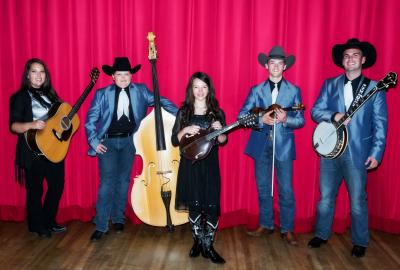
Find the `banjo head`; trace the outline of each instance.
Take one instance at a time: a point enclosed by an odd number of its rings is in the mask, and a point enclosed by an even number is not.
[[[335,158],[339,156],[343,152],[347,145],[347,132],[346,128],[340,129],[338,130],[334,124],[326,122],[320,122],[315,129],[313,135],[313,146],[316,152],[321,156],[328,158]]]

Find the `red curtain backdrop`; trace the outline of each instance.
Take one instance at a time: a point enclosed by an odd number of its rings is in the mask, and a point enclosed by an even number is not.
[[[315,124],[309,114],[324,79],[335,76],[343,71],[331,61],[331,47],[353,37],[373,42],[379,55],[375,66],[365,71],[366,76],[379,80],[390,71],[400,71],[398,12],[400,4],[397,0],[341,0],[331,1],[309,0],[219,0],[151,0],[145,1],[95,0],[46,1],[0,0],[1,41],[0,46],[0,105],[1,109],[0,142],[0,220],[25,220],[25,190],[14,181],[14,164],[16,137],[10,133],[8,127],[9,97],[18,89],[24,64],[28,58],[39,57],[48,63],[55,88],[64,100],[73,105],[89,82],[88,73],[92,67],[112,63],[115,56],[128,56],[133,64],[142,63],[142,68],[134,77],[134,81],[146,83],[151,89],[151,72],[147,57],[147,33],[154,30],[158,52],[158,75],[161,94],[179,105],[183,101],[185,88],[189,77],[194,71],[204,71],[213,78],[220,103],[226,114],[228,123],[233,122],[246,97],[250,87],[266,79],[268,74],[257,62],[258,52],[268,52],[273,45],[282,45],[288,53],[296,55],[296,64],[284,74],[286,78],[300,87],[306,110],[306,126],[296,132],[297,158],[294,164],[294,186],[296,201],[295,231],[300,232],[311,232],[315,221],[316,206],[319,196],[319,161],[311,146],[311,137]],[[243,224],[254,228],[258,222],[258,206],[252,160],[243,153],[250,130],[239,130],[229,134],[229,143],[220,150],[222,181],[221,203],[222,207],[221,228]],[[369,173],[368,192],[370,227],[389,232],[400,233],[400,182],[397,157],[400,150],[399,133],[399,94],[398,88],[387,92],[389,111],[389,125],[386,151],[381,165],[378,170]],[[73,139],[66,161],[66,181],[58,218],[59,223],[73,220],[90,221],[94,215],[99,177],[96,159],[88,157],[85,132],[82,124]],[[337,198],[334,231],[343,232],[350,224],[347,190],[343,185]],[[83,124],[94,91],[93,91],[78,113]],[[111,84],[111,78],[102,73],[95,88]],[[136,159],[133,175],[141,172],[141,161]],[[130,221],[138,222],[131,208],[126,207]],[[275,208],[278,212],[276,196]]]

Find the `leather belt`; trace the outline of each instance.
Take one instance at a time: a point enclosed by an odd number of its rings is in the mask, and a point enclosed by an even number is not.
[[[105,133],[104,138],[119,138],[128,137],[132,135],[134,133],[130,132],[125,132],[127,133],[116,133],[106,134]]]

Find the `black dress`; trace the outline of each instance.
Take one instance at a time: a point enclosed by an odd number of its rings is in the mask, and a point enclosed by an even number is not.
[[[178,173],[177,184],[175,208],[178,210],[188,210],[191,212],[204,213],[213,216],[220,216],[220,192],[221,188],[220,181],[220,174],[218,152],[218,142],[211,150],[208,156],[204,159],[193,162],[185,157],[181,156]],[[172,145],[178,145],[179,143],[177,136],[180,130],[187,126],[193,125],[197,125],[204,129],[208,129],[213,121],[219,120],[224,127],[226,118],[221,110],[217,115],[212,114],[204,115],[192,115],[186,123],[183,118],[183,111],[179,110],[177,115],[172,133]]]

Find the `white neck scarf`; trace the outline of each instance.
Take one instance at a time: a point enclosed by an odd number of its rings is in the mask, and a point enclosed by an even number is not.
[[[118,120],[123,116],[121,115],[126,115],[129,121],[129,99],[125,89],[121,89],[118,100],[117,115],[117,120]]]

